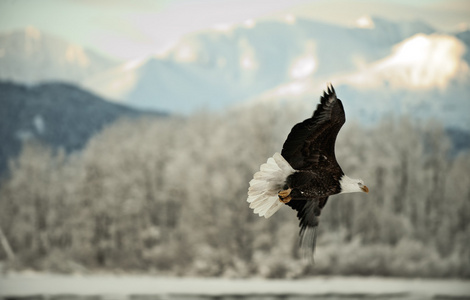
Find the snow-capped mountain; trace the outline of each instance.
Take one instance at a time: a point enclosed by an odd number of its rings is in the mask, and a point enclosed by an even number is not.
[[[164,56],[156,57],[143,61],[128,63],[111,71],[89,78],[83,85],[108,98],[120,99],[133,106],[158,109],[174,112],[190,112],[200,108],[219,109],[252,97],[283,83],[300,78],[311,77],[319,79],[337,74],[356,70],[363,64],[371,63],[390,54],[393,45],[418,33],[431,34],[434,30],[425,24],[418,22],[399,24],[380,19],[370,19],[374,26],[366,28],[348,28],[288,16],[284,19],[256,21],[251,20],[237,26],[199,32],[186,36]]]
[[[416,120],[426,121],[430,119],[436,120],[448,127],[470,130],[470,122],[468,115],[470,108],[470,79],[469,62],[465,54],[468,47],[463,40],[459,39],[454,36],[441,34],[432,34],[428,35],[419,33],[393,46],[390,55],[370,63],[365,63],[356,70],[326,77],[321,81],[310,78],[295,80],[281,85],[262,94],[250,101],[293,102],[307,105],[320,94],[325,87],[325,82],[333,82],[347,110],[349,115],[365,124],[374,124],[385,116],[398,116],[407,115],[412,117]]]
[[[316,99],[328,82],[332,82],[347,102],[349,114],[357,116],[360,122],[369,123],[375,122],[385,115],[411,114],[420,119],[434,118],[441,121],[448,127],[470,129],[467,115],[470,110],[470,72],[470,31],[453,34],[440,33],[422,22],[393,22],[377,18],[365,17],[358,21],[358,27],[352,28],[323,23],[287,15],[281,19],[250,20],[238,25],[221,27],[194,33],[184,37],[167,52],[158,56],[126,62],[106,69],[98,63],[85,63],[92,60],[93,55],[85,51],[66,50],[75,48],[64,42],[51,47],[50,68],[40,68],[42,60],[31,58],[34,72],[22,71],[17,81],[26,82],[53,77],[47,72],[55,66],[64,72],[60,78],[82,78],[80,85],[108,99],[113,99],[130,106],[174,113],[188,113],[202,109],[220,110],[242,103],[296,101],[302,105],[303,100]],[[29,28],[18,40],[24,40],[15,47],[10,38],[8,49],[22,48],[22,60],[33,49],[45,49],[44,36]],[[10,63],[6,57],[16,57],[4,48],[1,53],[0,64]],[[24,66],[28,64],[24,61],[13,65]],[[5,71],[0,67],[0,74]]]
[[[23,30],[0,34],[0,80],[7,81],[12,81],[27,84],[32,84],[50,81],[59,81],[73,83],[78,83],[84,80],[90,75],[106,70],[117,63],[96,53],[85,49],[77,45],[72,44],[61,39],[44,33],[33,27],[28,27]]]

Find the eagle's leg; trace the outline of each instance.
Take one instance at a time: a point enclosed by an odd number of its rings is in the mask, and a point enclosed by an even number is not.
[[[292,190],[293,189],[289,188],[285,190],[281,190],[278,194],[279,200],[284,203],[288,203],[293,198],[290,195],[290,194]]]

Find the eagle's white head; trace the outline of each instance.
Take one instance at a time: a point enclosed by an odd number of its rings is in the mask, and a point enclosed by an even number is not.
[[[369,191],[368,187],[364,185],[364,181],[361,179],[355,179],[351,178],[344,174],[341,178],[340,183],[341,190],[340,194],[341,193],[363,192],[368,193]]]

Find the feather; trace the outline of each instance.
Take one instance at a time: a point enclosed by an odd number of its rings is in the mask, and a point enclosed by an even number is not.
[[[306,227],[301,228],[300,233],[300,238],[299,242],[300,246],[301,254],[302,257],[307,260],[312,261],[314,260],[314,256],[316,244],[317,231],[317,227],[306,226]]]
[[[254,213],[259,215],[261,217],[269,218],[282,207],[283,203],[279,201],[278,192],[284,187],[287,177],[295,172],[295,171],[283,157],[280,153],[276,153],[268,159],[266,163],[261,165],[260,171],[255,173],[253,178],[250,182],[250,186],[248,190],[248,196],[247,200],[250,204],[250,208],[254,210]]]

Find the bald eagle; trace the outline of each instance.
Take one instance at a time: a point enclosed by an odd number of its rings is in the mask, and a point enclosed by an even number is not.
[[[281,154],[276,153],[263,164],[250,182],[248,193],[248,201],[255,214],[269,218],[285,204],[297,211],[297,216],[300,221],[300,246],[305,255],[313,256],[316,239],[316,229],[319,223],[319,218],[321,211],[327,202],[329,196],[342,193],[361,192],[369,193],[369,189],[364,184],[363,180],[351,178],[344,174],[335,157],[335,143],[337,135],[345,121],[345,114],[341,100],[337,98],[333,85],[329,85],[321,98],[316,110],[311,117],[295,125],[292,129],[284,143]]]

